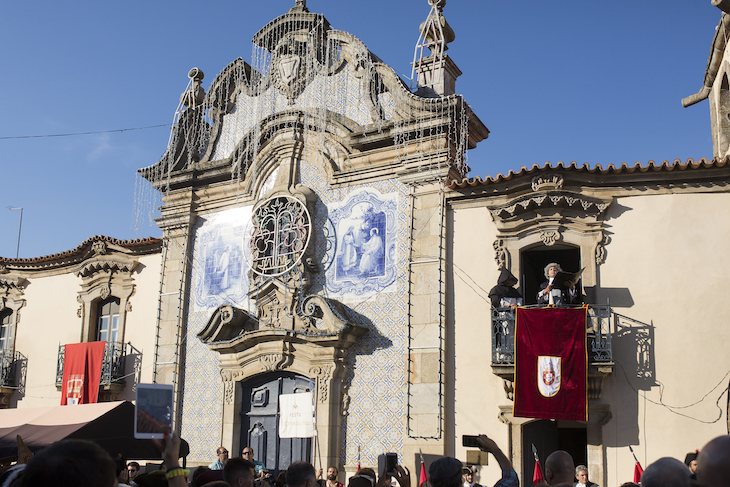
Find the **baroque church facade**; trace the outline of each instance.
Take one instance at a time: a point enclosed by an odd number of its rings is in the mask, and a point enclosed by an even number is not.
[[[439,455],[451,455],[477,467],[480,484],[499,476],[498,467],[474,449],[462,446],[462,435],[488,434],[505,450],[525,484],[532,476],[534,444],[543,460],[551,450],[564,449],[589,466],[590,478],[603,486],[631,480],[635,452],[644,466],[663,455],[682,457],[727,430],[727,406],[702,403],[684,415],[685,398],[701,398],[729,369],[725,351],[728,309],[722,287],[730,272],[722,257],[730,234],[730,166],[726,161],[726,65],[724,36],[716,36],[703,90],[691,100],[711,98],[715,159],[605,168],[562,164],[537,166],[504,176],[468,179],[464,153],[488,137],[489,131],[454,88],[460,71],[445,51],[454,34],[443,16],[444,0],[430,0],[432,14],[420,30],[431,54],[414,63],[419,86],[412,90],[355,36],[338,30],[301,2],[254,34],[252,63],[235,59],[203,90],[201,70],[191,69],[168,150],[158,163],[139,171],[164,196],[159,220],[162,240],[112,242],[100,237],[84,243],[72,256],[54,256],[54,271],[43,262],[3,258],[0,276],[4,315],[18,351],[31,345],[25,334],[36,280],[64,272],[83,284],[75,290],[82,341],[94,340],[91,331],[106,299],[120,297],[124,342],[137,333],[146,353],[126,369],[138,381],[174,384],[177,428],[190,445],[189,464],[208,464],[220,444],[236,455],[248,444],[272,471],[300,458],[353,475],[358,464],[376,466],[379,453],[396,452],[415,477],[422,453],[427,463]],[[579,287],[589,308],[588,422],[517,419],[512,413],[514,377],[513,321],[493,314],[487,294],[503,267],[511,271],[527,304],[533,304],[545,264],[556,261],[569,270],[584,269]],[[304,391],[313,393],[317,435],[312,441],[278,438],[278,395]],[[10,407],[40,406],[12,388],[2,389]],[[115,389],[109,382],[110,399],[133,398],[130,385]],[[79,324],[74,321],[63,341],[75,342]],[[719,409],[722,420],[701,422],[692,418],[713,416]],[[153,334],[141,331],[148,319],[157,323]],[[26,388],[35,375],[28,360]]]

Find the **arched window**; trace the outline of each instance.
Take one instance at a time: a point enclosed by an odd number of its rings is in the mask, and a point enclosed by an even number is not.
[[[96,340],[100,341],[117,342],[119,337],[119,317],[120,299],[115,297],[111,297],[99,302],[97,308],[97,317]]]

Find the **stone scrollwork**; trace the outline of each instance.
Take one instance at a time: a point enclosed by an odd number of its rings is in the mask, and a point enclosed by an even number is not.
[[[224,400],[225,404],[233,404],[234,383],[232,381],[233,377],[231,371],[226,369],[224,369],[219,372],[223,381],[224,391]]]
[[[605,247],[610,243],[610,236],[604,235],[600,242],[596,245],[595,254],[596,264],[601,265],[605,263],[606,259],[606,251]]]
[[[348,415],[349,413],[350,396],[349,393],[349,386],[345,385],[343,387],[342,402],[341,415],[344,417]]]
[[[309,372],[313,376],[317,378],[317,392],[318,400],[321,404],[327,402],[329,394],[329,384],[331,380],[334,366],[330,365],[320,366],[312,367]]]
[[[107,299],[111,293],[110,286],[106,284],[101,286],[100,291],[100,295],[101,299]]]
[[[508,268],[508,252],[505,246],[505,242],[501,239],[498,239],[493,242],[493,246],[495,253],[495,259],[498,268]]]
[[[513,380],[503,379],[503,386],[505,393],[506,396],[508,400],[514,400],[514,384]]]
[[[558,241],[560,241],[562,237],[559,231],[555,230],[549,230],[540,232],[540,238],[545,246],[550,246],[554,245]]]
[[[550,175],[542,175],[536,176],[532,179],[531,186],[533,191],[537,191],[549,189],[562,189],[564,181],[563,176],[558,174],[554,174]]]
[[[262,371],[268,371],[266,372],[282,370],[286,369],[289,365],[289,355],[282,353],[270,353],[268,354],[263,354],[259,356],[259,363]]]
[[[92,245],[92,250],[94,254],[101,255],[106,255],[108,252],[107,243],[103,241],[99,240],[96,240]]]

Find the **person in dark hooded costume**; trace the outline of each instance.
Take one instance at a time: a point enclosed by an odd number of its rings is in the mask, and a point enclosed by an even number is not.
[[[498,284],[491,289],[488,295],[490,299],[492,307],[492,322],[494,338],[497,351],[496,360],[501,361],[509,361],[513,355],[513,350],[509,336],[514,333],[514,309],[518,306],[522,306],[522,297],[518,290],[513,287],[517,284],[517,280],[507,268],[502,268],[498,280]]]
[[[508,269],[502,267],[497,285],[490,290],[488,295],[490,299],[493,308],[500,308],[509,307],[514,308],[522,304],[522,297],[519,291],[513,287],[518,283],[517,277],[514,277]]]

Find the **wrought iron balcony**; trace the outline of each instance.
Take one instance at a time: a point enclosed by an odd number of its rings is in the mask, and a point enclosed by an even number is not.
[[[100,384],[102,386],[108,386],[115,383],[123,383],[125,375],[126,358],[130,351],[134,350],[130,343],[114,342],[106,342],[102,366]],[[65,357],[65,345],[59,345],[56,379],[56,387],[62,387]]]
[[[24,372],[23,364],[25,364],[26,359],[21,353],[11,349],[0,349],[0,387],[12,389],[17,389],[23,382],[24,373],[19,375],[19,372]]]
[[[587,337],[589,372],[589,398],[600,398],[602,384],[602,378],[611,373],[613,368],[612,337],[615,318],[609,305],[588,305]],[[494,373],[505,380],[505,388],[508,398],[512,398],[512,384],[514,376],[515,312],[509,308],[492,308],[491,318],[492,332],[492,368]]]
[[[605,363],[612,362],[611,336],[612,331],[611,308],[606,305],[588,305],[588,320],[587,327],[589,354],[589,363]],[[508,308],[492,308],[492,335],[493,353],[492,360],[493,364],[514,364],[514,346],[515,312]]]

